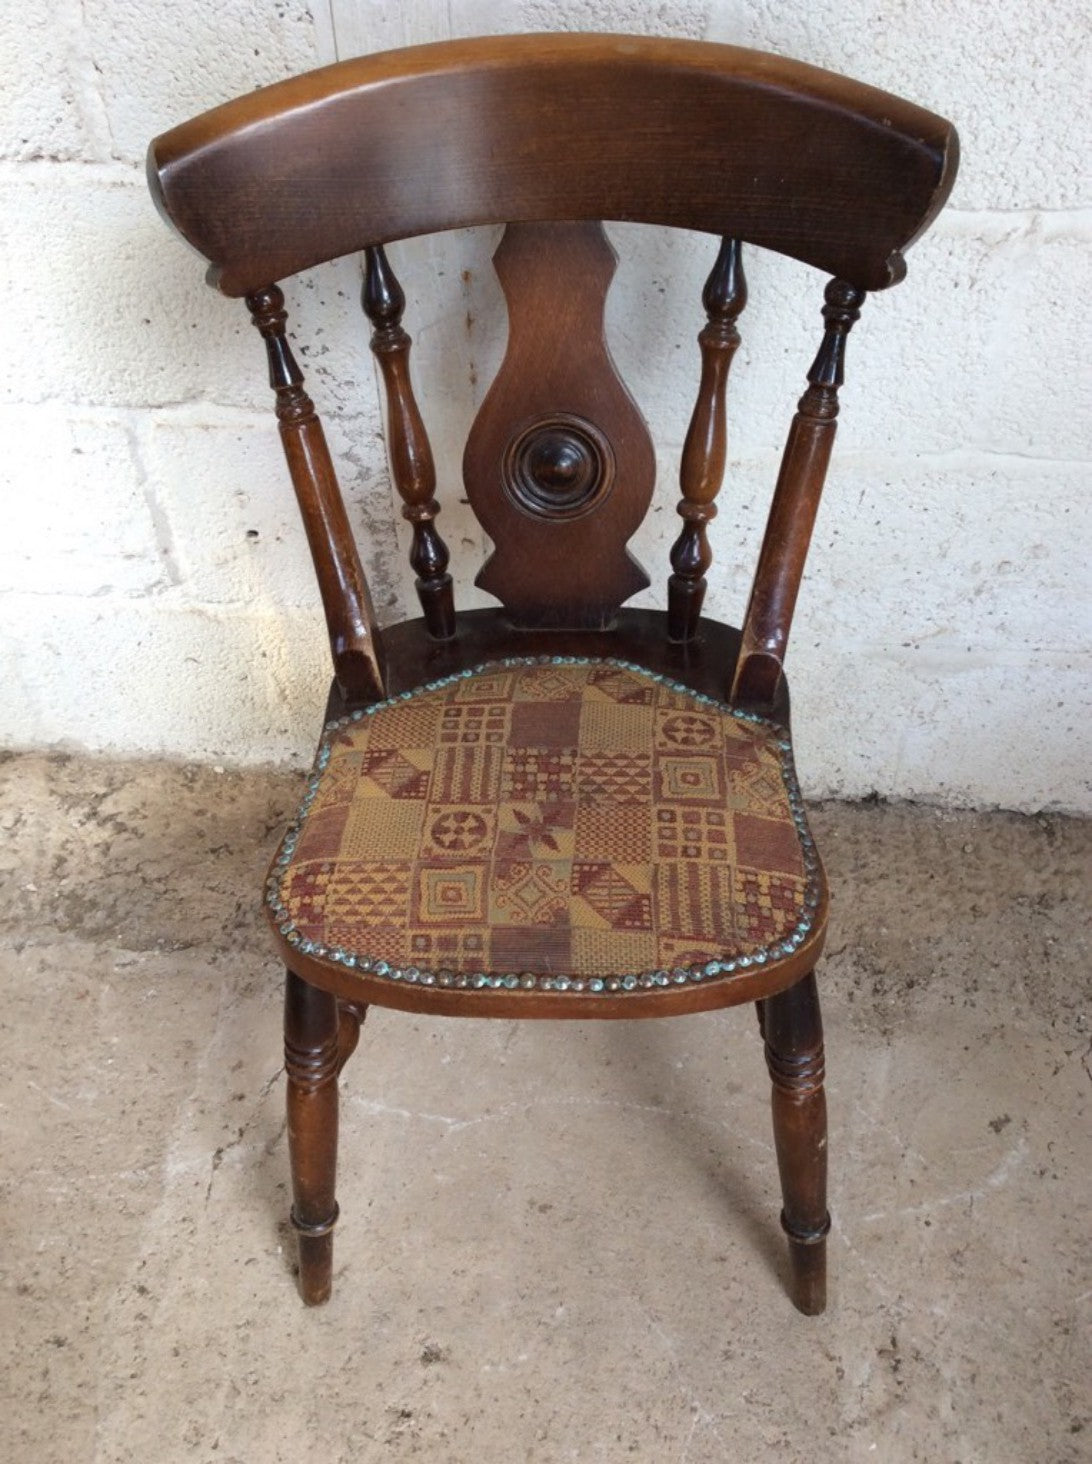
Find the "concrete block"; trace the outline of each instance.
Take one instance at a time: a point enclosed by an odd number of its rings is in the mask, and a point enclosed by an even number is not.
[[[1092,290],[1092,229],[1084,215],[961,220],[957,214],[910,253],[908,279],[890,292],[871,298],[851,340],[839,444],[853,450],[936,451],[965,448],[1054,459],[1086,457],[1089,443],[1087,351],[1082,322],[1072,303]]]
[[[817,523],[798,611],[802,639],[887,655],[901,647],[907,659],[928,663],[931,651],[972,664],[1092,647],[1092,585],[1087,572],[1087,546],[1092,537],[1092,511],[1083,464],[1056,465],[959,454],[949,459],[847,460],[833,468]]]
[[[611,223],[608,230],[620,260],[606,306],[607,339],[618,368],[649,423],[655,442],[673,450],[672,483],[677,483],[677,463],[695,401],[700,377],[700,353],[697,338],[706,321],[700,297],[720,244],[713,236]],[[745,249],[743,260],[749,288],[748,303],[739,321],[741,344],[733,363],[728,392],[728,430],[731,455],[740,457],[779,453],[789,421],[806,382],[805,377],[821,339],[824,277],[807,267],[756,249]]]
[[[1022,663],[1009,660],[943,668],[935,662],[913,672],[907,679],[908,714],[902,722],[891,783],[903,796],[967,807],[982,803],[1031,812],[1042,810],[1087,813],[1092,809],[1092,743],[1087,712],[1092,656],[1045,654]]]
[[[120,173],[110,177],[80,169],[28,167],[0,182],[2,229],[0,271],[5,277],[12,358],[1,389],[6,401],[60,401],[113,406],[155,404],[208,396],[233,402],[256,403],[263,393],[263,355],[240,305],[232,306],[201,285],[201,266],[191,253],[170,240],[139,177]]]
[[[286,606],[315,606],[317,590],[275,426],[272,421],[210,420],[207,407],[154,415],[142,424],[142,446],[150,482],[169,527],[184,597],[203,604],[236,603],[254,611],[276,602]]]
[[[874,793],[953,806],[990,805],[1031,812],[1041,809],[1087,813],[1092,807],[1087,771],[1092,761],[1085,706],[1090,668],[1088,657],[1047,654],[985,662],[977,656],[934,656],[925,661],[880,660],[863,651],[858,656],[801,654],[791,660],[796,758],[802,784],[808,797],[862,798]]]
[[[85,44],[78,0],[26,0],[0,8],[0,67],[7,81],[0,91],[0,158],[18,161],[37,159],[90,161],[110,158],[110,140],[96,74]]]
[[[637,0],[531,0],[449,0],[444,5],[382,6],[359,0],[332,0],[333,27],[340,55],[346,56],[457,37],[545,30],[608,31],[701,37],[710,7],[704,0],[663,0],[652,9]]]
[[[1052,458],[1083,458],[1088,448],[1088,384],[1083,324],[1071,301],[1092,292],[1092,226],[1080,218],[980,219],[929,235],[909,255],[909,275],[901,285],[868,298],[848,344],[838,451],[944,452],[963,447]],[[607,310],[608,339],[621,371],[661,444],[681,448],[697,388],[700,360],[696,337],[704,321],[700,293],[715,254],[715,240],[614,224],[609,231],[621,258]],[[788,425],[822,334],[822,276],[804,266],[751,249],[744,252],[750,298],[740,321],[742,343],[733,365],[728,398],[729,450],[734,457],[769,456],[774,473]]]
[[[83,10],[89,43],[96,56],[116,157],[141,162],[152,137],[198,113],[246,92],[319,64],[311,8],[304,0],[277,0],[272,6],[259,0],[231,0],[227,4],[204,0],[185,5],[149,6],[138,0],[84,0]]]
[[[860,799],[879,791],[884,797],[893,792],[899,732],[902,718],[912,713],[904,673],[893,661],[866,661],[845,647],[825,647],[807,633],[799,635],[789,654],[788,671],[792,698],[794,751],[797,770],[805,796],[810,799],[835,798]],[[897,796],[907,796],[900,785]]]
[[[359,420],[361,430],[374,435],[380,432],[380,407],[374,361],[368,346],[371,328],[360,306],[362,279],[361,256],[351,256],[325,264],[283,283],[289,319],[289,335],[304,376],[306,386],[324,420],[336,416]],[[267,390],[262,398],[262,407],[271,407],[272,399]]]
[[[899,795],[973,805],[977,785],[1004,807],[1089,809],[1082,736],[1092,676],[1092,597],[1086,564],[1092,521],[1083,464],[1057,465],[961,454],[942,459],[835,458],[817,525],[787,658],[801,775],[810,796],[858,797],[897,788]],[[738,625],[744,610],[771,487],[750,462],[731,464],[721,512],[709,531],[715,557],[706,602],[707,612]],[[632,546],[655,582],[638,603],[664,604],[666,549],[678,530],[675,514],[652,514]],[[1021,761],[1014,720],[1022,699],[1034,749]],[[973,750],[966,745],[968,724],[976,727]]]
[[[0,181],[0,273],[8,302],[9,354],[0,400],[57,401],[106,405],[160,405],[201,399],[271,411],[264,350],[241,301],[226,299],[203,284],[203,264],[160,221],[141,178],[122,173],[30,166]],[[312,390],[321,407],[339,409],[340,399],[323,385],[337,380],[323,363],[325,352],[346,353],[339,370],[355,382],[362,374],[371,395],[371,368],[356,302],[360,269],[353,260],[321,269],[286,286],[293,335]]]
[[[1084,465],[1019,462],[974,454],[915,459],[844,455],[833,462],[819,513],[797,611],[794,646],[838,644],[850,652],[862,644],[926,651],[931,643],[950,644],[976,656],[1088,647],[1092,625],[1092,590],[1087,573],[1086,546],[1092,536],[1092,513]],[[763,462],[729,462],[718,515],[708,529],[714,561],[708,577],[707,612],[737,625],[743,615],[774,486]],[[633,603],[664,605],[669,549],[680,527],[668,487],[629,546],[653,578],[653,586]]]
[[[57,593],[91,596],[146,593],[169,582],[169,561],[144,495],[139,471],[134,465],[128,428],[124,420],[113,416],[73,415],[57,407],[0,407],[0,439],[6,444],[0,460],[0,495],[4,504],[5,547],[0,559],[0,593],[13,590],[42,595]]]
[[[12,671],[26,693],[11,706],[1,735],[6,746],[42,746],[113,754],[144,753],[210,762],[306,764],[316,742],[331,672],[320,611],[194,607],[162,596],[153,601],[112,597],[10,595],[0,596],[0,642],[14,647]],[[90,668],[87,680],[73,674],[79,668]]]
[[[280,606],[305,609],[319,603],[313,567],[273,418],[246,420],[225,413],[215,420],[204,409],[152,415],[141,428],[149,478],[170,529],[185,598],[206,604],[235,603],[255,611]],[[361,419],[326,424],[332,453],[340,460],[344,497],[361,535],[361,553],[372,566],[376,597],[381,604],[402,569],[394,560],[393,510],[380,447],[369,454],[374,464],[363,478],[337,449],[363,436]]]

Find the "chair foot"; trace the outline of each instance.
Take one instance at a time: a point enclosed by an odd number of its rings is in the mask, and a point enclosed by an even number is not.
[[[321,1305],[330,1299],[332,1287],[333,1232],[338,1216],[338,1208],[335,1202],[333,1216],[324,1224],[308,1225],[298,1219],[294,1207],[289,1217],[297,1235],[300,1293],[305,1304],[310,1306]]]
[[[810,973],[792,987],[762,1001],[759,1018],[765,1040],[765,1054],[772,1085],[773,1128],[783,1197],[782,1225],[788,1238],[792,1270],[791,1295],[794,1305],[806,1315],[818,1315],[826,1306],[826,1238],[831,1224],[826,1202],[827,1176],[827,1125],[824,1089],[824,1058],[821,1017],[814,975]]]
[[[780,1222],[788,1238],[791,1269],[790,1295],[794,1305],[803,1314],[811,1316],[821,1314],[826,1308],[827,1253],[827,1237],[830,1227],[829,1213],[823,1226],[819,1231],[803,1235],[795,1233],[788,1225],[783,1210]]]
[[[285,1013],[285,1063],[288,1080],[287,1091],[288,1140],[293,1194],[291,1221],[298,1234],[301,1297],[309,1306],[323,1303],[330,1297],[332,1281],[333,1229],[338,1217],[335,1189],[338,1128],[338,1075],[344,1054],[339,1039],[339,1004],[332,994],[312,986],[289,970],[286,980]]]

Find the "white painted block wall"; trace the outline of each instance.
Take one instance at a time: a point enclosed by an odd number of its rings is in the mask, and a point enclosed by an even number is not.
[[[328,675],[321,616],[269,408],[260,345],[240,307],[203,287],[201,263],[156,218],[143,181],[143,152],[152,135],[232,94],[342,55],[452,35],[560,27],[677,33],[782,51],[907,95],[958,122],[965,160],[951,207],[911,256],[907,283],[870,301],[853,337],[839,440],[790,649],[800,768],[811,795],[916,797],[945,803],[1092,810],[1088,724],[1092,639],[1089,585],[1089,240],[1086,8],[1076,0],[999,0],[988,11],[943,0],[900,6],[857,0],[668,0],[651,8],[634,0],[422,0],[400,5],[334,0],[311,9],[300,0],[29,0],[0,9],[0,250],[6,365],[0,396],[4,528],[0,557],[0,743],[235,762],[307,760]],[[784,429],[818,338],[821,281],[805,268],[752,255],[745,341],[733,372],[731,458],[717,522],[709,609],[739,621]],[[391,251],[407,289],[418,382],[440,463],[444,527],[464,604],[483,550],[480,532],[459,500],[461,439],[501,354],[504,313],[488,261],[496,231],[472,231]],[[609,312],[614,350],[661,450],[657,507],[634,545],[656,581],[646,600],[660,604],[674,516],[676,462],[695,388],[701,289],[714,241],[629,227],[610,230],[622,257]],[[412,608],[403,529],[392,506],[354,260],[318,270],[289,287],[295,338],[337,453],[381,612],[389,618]]]

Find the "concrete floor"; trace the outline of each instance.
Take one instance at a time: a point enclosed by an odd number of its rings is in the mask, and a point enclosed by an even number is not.
[[[462,1024],[374,1011],[344,1080],[341,1205],[335,1299],[319,1312],[299,1305],[290,1273],[278,981],[256,910],[258,878],[300,784],[295,776],[23,755],[0,764],[3,1201],[0,1458],[25,1464],[92,1461],[536,1461],[930,1461],[1055,1464],[1092,1458],[1089,1238],[1088,886],[1092,825],[1046,818],[958,815],[898,806],[825,806],[813,818],[835,891],[832,939],[823,968],[833,1163],[832,1304],[823,1319],[800,1318],[785,1299],[765,1074],[753,1018],[747,1010],[650,1024]]]

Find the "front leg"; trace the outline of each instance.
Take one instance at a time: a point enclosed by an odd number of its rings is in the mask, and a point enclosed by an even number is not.
[[[760,1024],[765,1040],[765,1055],[771,1079],[774,1135],[784,1203],[781,1220],[789,1240],[792,1265],[792,1300],[798,1309],[809,1316],[822,1312],[826,1304],[826,1238],[831,1224],[826,1202],[827,1178],[827,1122],[824,1090],[824,1058],[821,1016],[814,974],[810,973],[792,987],[760,1003]]]
[[[285,1063],[287,1075],[287,1121],[293,1196],[291,1221],[298,1234],[300,1286],[303,1300],[311,1306],[327,1301],[331,1291],[333,1229],[338,1216],[335,1189],[338,1128],[338,1075],[342,1061],[338,1001],[332,994],[310,984],[288,970],[285,999]]]

